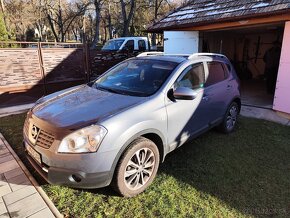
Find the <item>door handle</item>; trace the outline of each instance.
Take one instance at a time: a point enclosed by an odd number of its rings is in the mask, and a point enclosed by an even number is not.
[[[209,100],[209,97],[208,96],[204,96],[203,95],[202,100],[207,101]]]
[[[233,86],[228,84],[227,86],[227,90],[230,90],[232,87]]]

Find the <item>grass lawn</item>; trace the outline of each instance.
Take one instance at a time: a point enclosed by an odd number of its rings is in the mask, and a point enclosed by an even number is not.
[[[153,217],[157,216],[166,217],[271,217],[290,217],[290,128],[270,122],[252,119],[240,118],[236,132],[229,135],[220,134],[214,130],[185,145],[168,155],[165,161],[160,167],[157,177],[151,186],[145,192],[138,196],[130,199],[117,196],[110,188],[91,190],[80,190],[45,184],[41,185],[61,213],[68,217],[101,217],[105,216],[130,217]],[[25,115],[15,115],[0,119],[0,130],[23,161],[28,165],[23,154],[23,149],[21,145],[23,124]]]

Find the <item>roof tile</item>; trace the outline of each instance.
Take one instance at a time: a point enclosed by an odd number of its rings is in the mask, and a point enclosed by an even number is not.
[[[172,28],[184,27],[189,26],[198,26],[202,24],[209,23],[219,22],[223,20],[230,20],[232,21],[237,20],[243,17],[265,16],[273,13],[278,14],[289,13],[290,9],[290,0],[238,0],[240,1],[232,0],[194,0],[187,5],[179,8],[171,12],[167,15],[158,21],[152,24],[148,27],[148,31],[160,31]]]

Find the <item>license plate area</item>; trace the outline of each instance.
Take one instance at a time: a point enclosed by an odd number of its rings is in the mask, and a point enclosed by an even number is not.
[[[36,151],[29,145],[26,144],[26,149],[28,153],[35,161],[41,165],[41,155]]]

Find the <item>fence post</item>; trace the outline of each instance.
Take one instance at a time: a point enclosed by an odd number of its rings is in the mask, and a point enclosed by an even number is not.
[[[44,95],[46,95],[47,94],[46,81],[45,71],[43,61],[42,51],[41,46],[41,42],[38,42],[38,53],[40,68],[42,76],[44,91]]]
[[[90,62],[89,64],[90,60],[88,46],[88,44],[86,40],[83,41],[84,56],[85,58],[84,57],[85,65],[86,73],[87,79],[86,77],[88,83],[89,81],[90,83]]]

